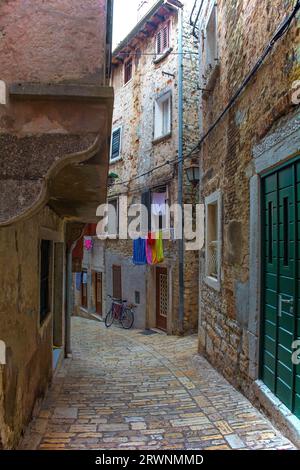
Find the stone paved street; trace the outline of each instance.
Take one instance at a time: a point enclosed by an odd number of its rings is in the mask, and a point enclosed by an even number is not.
[[[146,336],[139,331],[124,331],[115,326],[108,330],[101,323],[75,318],[73,322],[73,360],[68,360],[56,375],[53,385],[46,398],[39,414],[32,422],[20,446],[25,449],[216,449],[293,449],[291,443],[273,428],[268,420],[261,414],[239,393],[232,387],[202,358],[197,355],[197,340],[195,336],[186,338],[169,337],[162,333]]]

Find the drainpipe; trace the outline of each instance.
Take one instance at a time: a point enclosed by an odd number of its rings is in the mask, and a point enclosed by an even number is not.
[[[183,10],[179,8],[178,15],[178,203],[182,209],[182,216],[183,214],[183,170],[184,166],[183,161],[183,53]],[[182,236],[179,242],[179,319],[179,330],[182,335],[184,332],[184,217],[182,217]]]

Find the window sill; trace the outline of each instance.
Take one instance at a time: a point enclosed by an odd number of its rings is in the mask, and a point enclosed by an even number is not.
[[[153,60],[153,64],[158,64],[164,60],[173,50],[173,48],[168,48],[167,50],[158,56]]]
[[[133,79],[132,77],[130,80],[127,81],[129,82],[123,83],[123,87],[125,87],[131,83]]]
[[[122,157],[121,156],[112,160],[110,160],[109,164],[112,165],[122,160]]]
[[[204,279],[205,283],[210,287],[217,291],[220,291],[221,289],[221,287],[220,280],[219,280],[215,278],[210,276],[206,276]]]
[[[155,145],[159,144],[167,140],[172,136],[172,132],[169,132],[169,133],[163,136],[156,138],[152,141],[152,144]]]

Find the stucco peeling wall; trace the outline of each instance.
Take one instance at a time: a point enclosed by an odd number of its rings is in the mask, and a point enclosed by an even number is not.
[[[2,367],[2,374],[0,378],[0,431],[3,444],[7,449],[16,446],[22,431],[30,418],[36,399],[43,395],[51,379],[52,373],[52,313],[40,328],[39,317],[39,231],[41,226],[60,232],[64,229],[62,221],[47,207],[33,218],[6,228],[0,228],[0,281],[2,286],[0,300],[0,339],[6,343],[6,365]]]
[[[79,0],[44,0],[37,2],[33,0],[26,1],[20,0],[1,0],[0,5],[0,79],[10,83],[14,81],[50,82],[75,82],[79,81],[82,83],[104,85],[105,73],[106,38],[106,0],[87,0],[83,2]]]

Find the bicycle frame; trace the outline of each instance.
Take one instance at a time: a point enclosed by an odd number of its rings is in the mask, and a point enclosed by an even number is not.
[[[113,317],[115,321],[116,320],[120,322],[122,318],[123,312],[124,314],[125,305],[120,303],[114,302],[112,304],[113,313]]]

